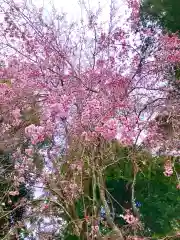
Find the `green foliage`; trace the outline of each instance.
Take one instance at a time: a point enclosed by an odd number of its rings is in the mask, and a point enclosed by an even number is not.
[[[84,210],[83,199],[82,198],[78,200],[77,200],[75,204],[75,206],[76,212],[79,218],[82,219],[84,218]]]
[[[47,138],[42,142],[39,143],[35,146],[39,149],[46,149],[49,145],[50,147],[51,141],[51,139],[49,138]]]
[[[29,188],[28,189],[24,183],[23,183],[18,187],[19,195],[14,196],[10,196],[9,197],[8,192],[12,190],[12,173],[14,169],[13,161],[12,161],[10,153],[4,153],[0,155],[0,168],[1,172],[0,177],[0,226],[0,238],[4,238],[7,234],[10,228],[11,227],[17,223],[17,221],[21,221],[23,217],[23,213],[25,212],[25,208],[24,206],[18,207],[14,210],[14,208],[19,202],[22,198],[25,198],[29,200],[32,196],[32,193]],[[20,233],[20,229],[18,229],[19,235]],[[25,234],[26,230],[25,231],[24,229],[23,234]],[[11,217],[11,222],[10,220]]]
[[[180,1],[178,0],[142,0],[141,13],[142,20],[145,22],[150,21],[156,21],[165,29],[171,32],[176,32],[180,30]]]
[[[166,177],[163,173],[164,169],[164,164],[167,159],[165,156],[158,157],[153,156],[143,149],[125,148],[114,143],[112,145],[113,153],[115,153],[115,160],[104,168],[104,172],[103,175],[106,181],[106,198],[111,210],[112,216],[116,224],[121,227],[128,224],[119,215],[123,214],[125,209],[132,208],[132,185],[134,177],[134,161],[136,162],[139,171],[136,177],[135,192],[135,201],[140,203],[139,210],[142,222],[144,223],[144,230],[141,235],[153,237],[153,239],[158,239],[168,235],[173,235],[176,229],[180,228],[178,221],[180,205],[180,199],[178,190],[176,187],[177,181],[177,177],[175,173],[170,177]],[[79,199],[75,204],[75,208],[78,218],[82,220],[84,217],[84,204],[88,215],[91,215],[89,208],[92,208],[91,194],[89,198]],[[63,239],[79,239],[75,236],[70,235],[72,226],[69,225],[65,231],[65,235]],[[102,235],[108,235],[110,230],[109,228],[104,226],[101,222],[99,226]],[[171,158],[171,160],[175,162],[174,166],[178,175],[180,172],[180,168],[176,158]],[[96,206],[99,210],[99,199],[97,196]],[[93,191],[91,190],[89,194]]]
[[[127,148],[122,148],[121,151],[119,149],[117,153],[118,155],[117,161],[116,163],[111,165],[107,168],[106,169],[105,171],[106,179],[109,180],[117,179],[115,180],[122,179],[129,181],[132,180],[132,166],[130,162],[130,160],[129,153]]]
[[[157,165],[152,168],[150,173],[147,171],[138,175],[136,183],[136,198],[141,204],[140,211],[142,215],[142,219],[145,224],[146,228],[151,230],[151,234],[155,234],[159,236],[166,236],[164,235],[169,234],[174,231],[174,226],[173,222],[178,220],[179,215],[180,203],[180,199],[178,190],[176,187],[176,178],[175,173],[173,176],[169,177],[164,176],[163,171],[163,165]]]
[[[10,177],[10,175],[12,171],[13,167],[13,163],[12,162],[9,154],[7,153],[3,153],[5,154],[0,154],[0,192],[0,238],[5,236],[7,233],[9,228],[8,224],[8,216],[3,217],[5,214],[4,209],[5,211],[5,206],[6,200],[5,195],[6,197],[6,193],[9,189],[11,184]]]
[[[171,234],[180,227],[178,223],[180,204],[179,190],[176,188],[177,182],[177,177],[175,173],[170,177],[166,177],[163,173],[164,169],[164,162],[168,159],[164,157],[153,157],[143,151],[137,151],[133,154],[133,158],[136,154],[136,160],[140,170],[137,175],[135,189],[135,200],[141,203],[139,209],[146,231],[143,233],[148,236],[154,236],[154,239],[158,239],[161,237]],[[123,213],[123,208],[131,208],[131,185],[133,178],[131,155],[126,149],[126,153],[124,156],[124,148],[119,154],[120,160],[117,164],[106,169],[107,189],[111,198],[110,206],[112,203],[115,210],[116,216]],[[180,174],[180,166],[174,158],[176,173]],[[116,217],[116,223],[122,225],[126,223],[120,218]]]
[[[69,236],[64,236],[64,240],[79,240],[81,239],[77,236],[73,235],[67,235]]]

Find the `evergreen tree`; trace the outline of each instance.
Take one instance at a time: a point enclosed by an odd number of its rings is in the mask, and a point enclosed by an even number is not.
[[[179,31],[180,29],[180,1],[178,0],[170,0],[172,1],[166,0],[142,0],[141,9],[141,16],[144,23],[146,23],[150,21],[155,22],[161,25],[161,27],[167,31],[174,33]]]

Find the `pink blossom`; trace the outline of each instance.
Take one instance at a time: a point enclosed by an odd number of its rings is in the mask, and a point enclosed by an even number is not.
[[[138,220],[138,218],[134,217],[132,213],[131,214],[130,210],[126,210],[126,211],[125,215],[121,215],[121,216],[127,223],[132,225],[133,223],[133,225],[136,224],[137,224]]]
[[[12,114],[14,118],[13,125],[17,125],[20,124],[21,120],[21,115],[20,110],[21,109],[17,108],[16,109],[12,111]]]
[[[54,116],[59,116],[61,118],[66,118],[68,114],[67,110],[69,109],[65,109],[63,105],[60,103],[55,103],[49,106],[50,107],[51,115]]]
[[[17,191],[11,191],[10,190],[9,195],[14,196],[19,195],[19,192]]]
[[[24,183],[25,182],[25,178],[23,177],[21,177],[17,180],[21,183]]]
[[[99,227],[100,226],[96,225],[91,227],[92,231],[97,232],[99,231]]]
[[[25,133],[26,135],[31,138],[31,140],[32,144],[36,144],[40,142],[44,141],[45,137],[45,134],[44,127],[40,126],[36,126],[33,124],[29,125],[27,128],[26,126]]]
[[[173,173],[173,169],[172,164],[170,160],[167,160],[164,166],[165,172],[164,170],[164,175],[168,177],[172,175]]]
[[[96,99],[93,99],[87,102],[85,107],[82,113],[82,115],[81,120],[83,125],[85,125],[89,126],[93,124],[97,124],[98,122],[98,120],[101,115],[101,111],[102,107],[100,101]]]
[[[14,119],[17,119],[21,117],[20,109],[18,108],[17,108],[16,109],[12,111],[12,115],[16,118]]]
[[[2,123],[2,133],[4,133],[9,130],[10,130],[11,126],[12,125],[8,124]]]
[[[81,161],[77,161],[73,163],[72,163],[70,167],[71,167],[72,171],[73,170],[81,171],[83,166],[83,163]]]
[[[31,148],[27,148],[29,149],[25,149],[25,153],[30,156],[34,155],[33,154],[33,149]]]
[[[146,238],[135,236],[129,236],[128,235],[127,240],[146,240]]]
[[[117,134],[118,122],[116,119],[112,119],[108,120],[102,127],[96,127],[96,131],[102,134],[103,137],[108,140],[111,140],[115,138]]]

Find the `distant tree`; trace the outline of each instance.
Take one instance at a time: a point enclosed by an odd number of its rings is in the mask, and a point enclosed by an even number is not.
[[[142,0],[141,3],[141,16],[143,20],[144,24],[146,21],[146,23],[150,21],[158,23],[164,30],[174,33],[180,31],[180,2],[177,0],[170,0],[172,1],[166,0]]]

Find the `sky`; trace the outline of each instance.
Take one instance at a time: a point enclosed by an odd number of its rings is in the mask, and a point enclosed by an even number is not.
[[[100,1],[96,0],[64,0],[66,1],[60,0],[32,0],[32,1],[36,6],[41,7],[43,6],[50,11],[52,4],[53,4],[58,11],[67,13],[68,20],[69,19],[75,21],[80,20],[81,17],[83,13],[81,6],[84,2],[85,4],[87,9],[96,10],[100,6],[102,10],[101,21],[107,21],[109,18],[109,7],[111,3],[111,1],[113,2],[113,0],[101,0]],[[118,8],[118,16],[119,14],[123,18],[125,11],[127,11],[127,7],[125,7],[126,3],[126,0],[115,0],[116,4]]]

